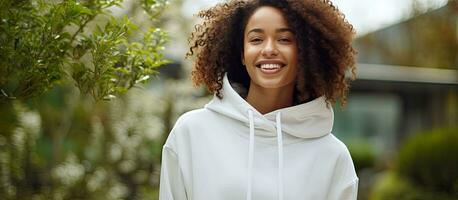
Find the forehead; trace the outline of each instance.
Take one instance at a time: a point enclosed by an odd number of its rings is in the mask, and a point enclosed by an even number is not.
[[[288,22],[287,21],[282,12],[282,11],[277,8],[269,6],[263,6],[258,8],[257,8],[250,17],[246,26],[246,27],[245,31],[249,31],[250,29],[257,28],[262,29],[275,28],[273,29],[289,28]]]

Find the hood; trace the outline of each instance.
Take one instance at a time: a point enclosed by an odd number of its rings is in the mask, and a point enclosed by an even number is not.
[[[250,121],[248,111],[252,110],[254,128],[258,130],[266,130],[264,131],[255,131],[256,135],[260,135],[270,137],[277,137],[276,130],[276,116],[281,112],[281,126],[283,132],[296,137],[303,138],[315,138],[324,136],[332,132],[334,117],[332,107],[328,107],[324,97],[322,96],[306,103],[276,110],[263,115],[241,97],[232,86],[226,74],[223,79],[223,85],[221,93],[223,96],[222,100],[215,96],[205,107],[205,108],[209,109],[233,119],[243,122],[248,128],[250,125]]]

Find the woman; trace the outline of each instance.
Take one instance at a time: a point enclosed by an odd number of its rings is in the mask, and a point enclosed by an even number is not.
[[[266,200],[281,199],[339,200],[356,199],[358,181],[350,155],[345,145],[332,135],[333,113],[331,106],[338,98],[344,103],[348,86],[345,79],[345,72],[354,70],[354,51],[350,44],[355,31],[338,10],[327,0],[253,0],[249,1],[233,0],[198,13],[204,20],[191,36],[191,47],[188,56],[197,56],[192,74],[194,83],[205,86],[216,95],[204,108],[185,113],[179,118],[164,145],[160,189],[160,200],[229,200],[252,199]]]

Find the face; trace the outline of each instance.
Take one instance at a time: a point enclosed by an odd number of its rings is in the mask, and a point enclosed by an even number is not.
[[[294,33],[280,10],[276,8],[268,6],[264,6],[255,10],[253,14],[249,19],[244,31],[244,50],[242,56],[242,62],[246,67],[248,73],[251,79],[251,84],[265,88],[282,88],[286,86],[294,86],[296,75],[298,70],[297,51],[297,45]]]

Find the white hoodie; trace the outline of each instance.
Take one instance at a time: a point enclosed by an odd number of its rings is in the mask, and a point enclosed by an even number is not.
[[[332,108],[326,106],[324,96],[303,104],[277,110],[263,115],[243,99],[233,88],[225,75],[223,82],[222,99],[216,97],[203,108],[185,113],[178,119],[163,148],[160,187],[160,200],[320,200],[356,200],[358,180],[350,155],[345,145],[331,134],[333,122],[333,113]]]

